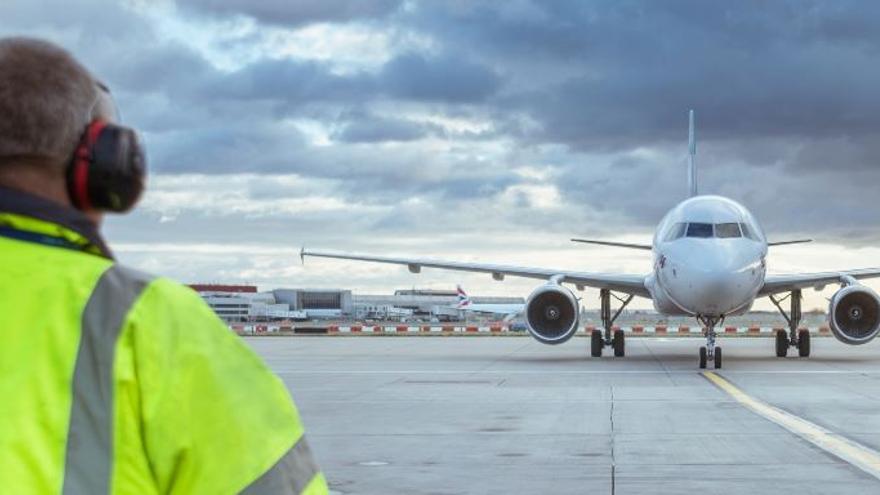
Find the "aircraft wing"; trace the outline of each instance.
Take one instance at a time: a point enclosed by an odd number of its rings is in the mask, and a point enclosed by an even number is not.
[[[553,277],[559,277],[559,281],[573,284],[580,287],[588,287],[613,290],[619,292],[650,298],[650,294],[644,284],[645,276],[637,275],[579,272],[560,270],[479,263],[463,262],[451,262],[427,259],[390,257],[309,250],[303,248],[300,255],[303,259],[307,256],[402,265],[407,266],[412,273],[419,273],[423,267],[462,271],[489,273],[497,280],[502,280],[506,276],[512,276],[547,280]]]
[[[844,277],[850,277],[855,279],[880,278],[880,268],[870,268],[866,269],[848,270],[836,272],[827,272],[796,274],[776,275],[767,275],[765,279],[765,283],[758,296],[765,296],[776,293],[789,291],[794,289],[815,288],[820,289],[829,284],[840,283]]]

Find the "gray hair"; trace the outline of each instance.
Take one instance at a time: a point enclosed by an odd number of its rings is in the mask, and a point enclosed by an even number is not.
[[[51,43],[31,38],[14,37],[0,39],[0,166],[20,160],[43,162],[59,168],[64,167],[70,159],[95,109],[99,96],[99,90],[93,77],[70,53]]]

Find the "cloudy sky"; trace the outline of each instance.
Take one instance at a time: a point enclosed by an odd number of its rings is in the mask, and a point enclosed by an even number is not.
[[[450,288],[460,281],[473,291],[526,296],[535,281],[492,282],[489,277],[427,270],[416,277],[399,268],[315,260],[299,265],[299,246],[606,271],[647,272],[651,259],[643,253],[570,244],[572,235],[647,242],[663,213],[685,196],[686,111],[697,110],[701,189],[743,201],[759,218],[771,239],[814,237],[816,244],[774,248],[769,261],[772,272],[808,271],[880,265],[880,6],[877,2],[817,1],[534,1],[262,0],[97,1],[6,0],[0,4],[0,34],[40,36],[56,41],[78,55],[116,93],[125,122],[142,130],[152,170],[148,195],[137,213],[109,221],[107,234],[122,261],[186,281],[247,282],[272,286],[345,286],[364,292],[410,287]],[[826,293],[807,297],[807,307],[823,306]]]

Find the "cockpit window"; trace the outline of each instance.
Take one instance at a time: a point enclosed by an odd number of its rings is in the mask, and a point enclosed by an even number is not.
[[[743,236],[752,240],[759,240],[756,233],[751,230],[746,223],[740,223],[740,228],[741,226]]]
[[[672,225],[668,230],[663,240],[667,242],[673,241],[683,237],[698,238],[717,238],[728,239],[745,237],[754,240],[759,240],[755,232],[745,223],[728,222],[715,224],[694,222],[688,223],[680,222]]]
[[[687,228],[686,237],[705,238],[709,238],[713,236],[713,225],[708,223],[689,223]]]
[[[665,241],[672,241],[684,237],[687,227],[687,223],[680,222],[673,225],[669,230],[665,238]]]
[[[740,229],[739,223],[720,223],[715,225],[715,233],[716,237],[721,238],[737,238],[742,236]]]

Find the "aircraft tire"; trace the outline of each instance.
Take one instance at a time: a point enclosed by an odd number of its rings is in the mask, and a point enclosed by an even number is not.
[[[593,330],[591,334],[591,357],[601,357],[604,344],[604,339],[601,330]]]
[[[783,358],[787,356],[789,346],[789,342],[785,330],[777,330],[775,337],[775,344],[776,356]]]
[[[613,332],[612,345],[614,352],[615,357],[625,357],[625,336],[622,330],[618,329]]]
[[[714,368],[717,369],[721,369],[722,367],[722,351],[721,347],[717,347],[715,348],[714,357]]]
[[[699,368],[704,370],[707,366],[707,350],[705,346],[701,346],[699,350]]]
[[[798,331],[798,349],[799,357],[809,357],[811,350],[811,336],[809,330],[802,329]]]

